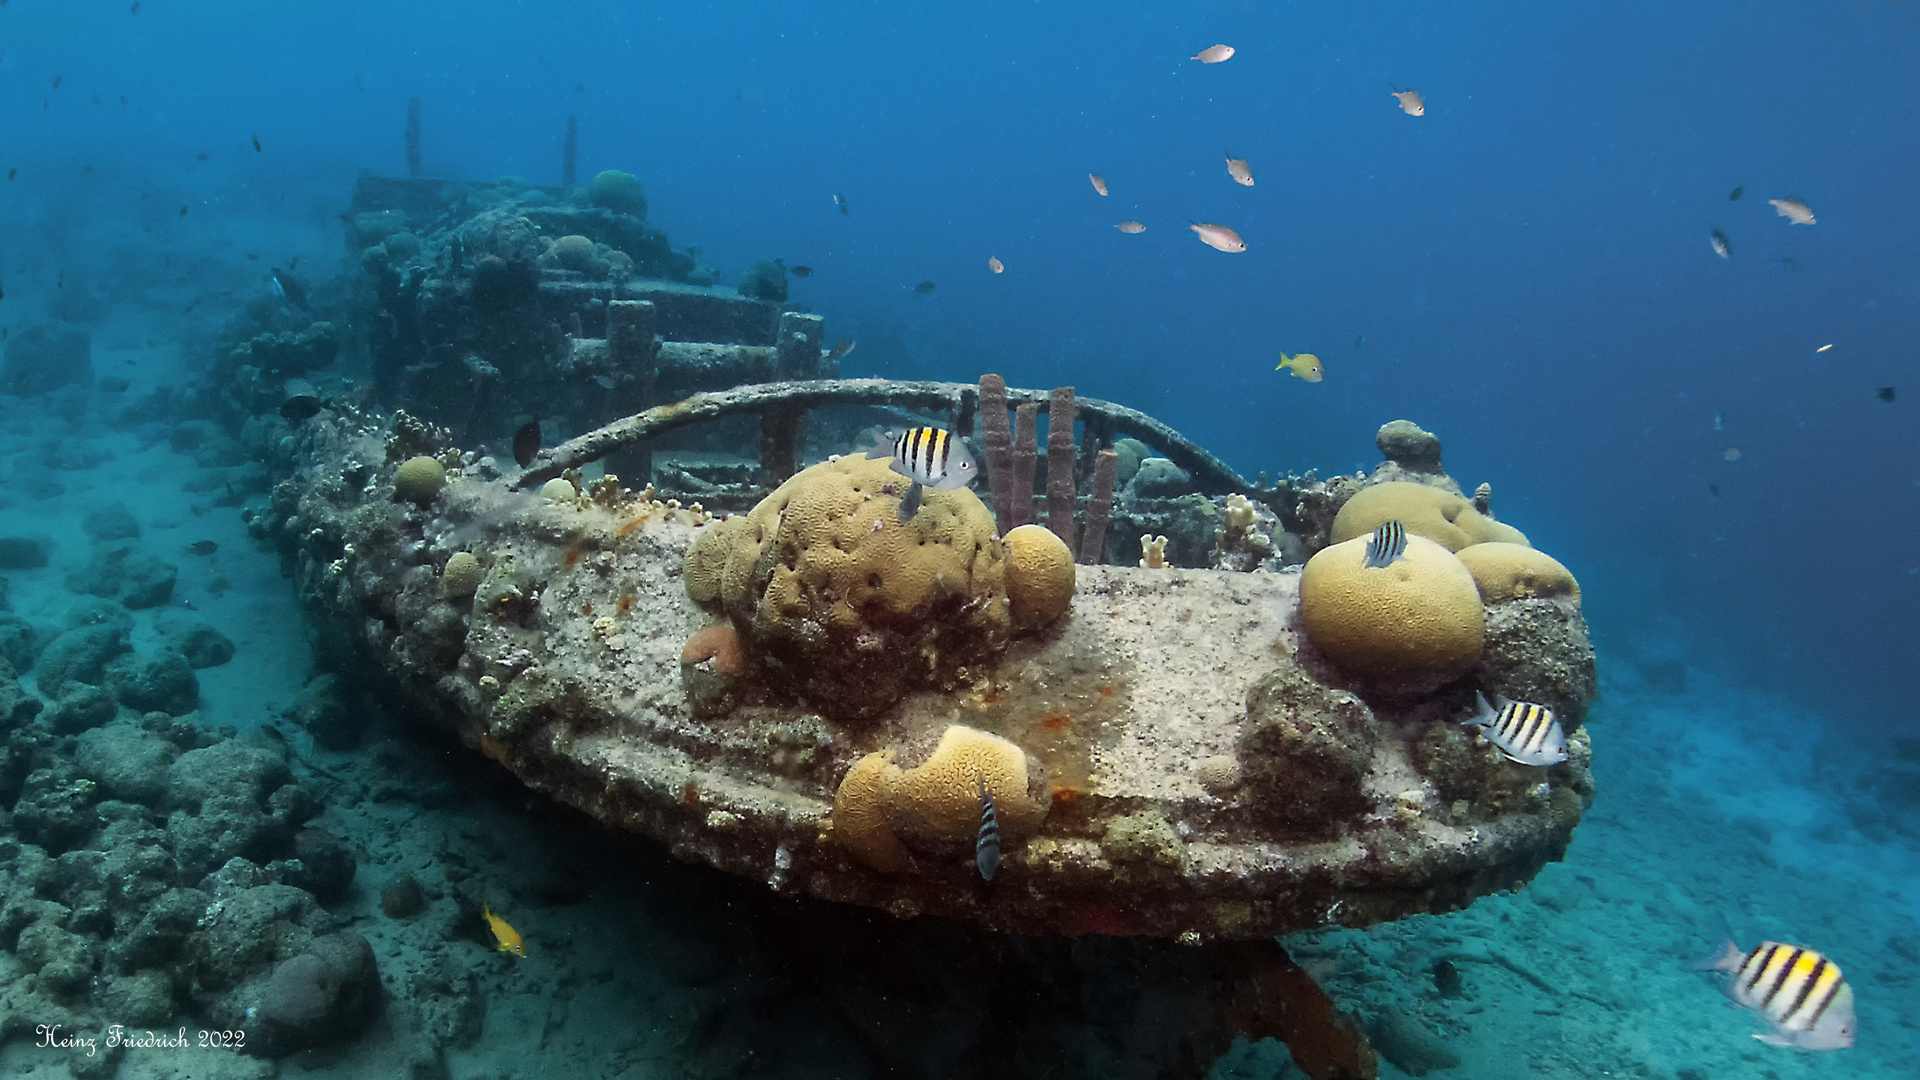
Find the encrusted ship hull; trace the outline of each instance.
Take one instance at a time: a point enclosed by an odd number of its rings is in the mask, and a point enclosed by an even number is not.
[[[1483,894],[1519,886],[1562,853],[1592,795],[1587,732],[1574,732],[1568,762],[1545,769],[1512,764],[1461,728],[1476,684],[1512,686],[1593,663],[1577,607],[1563,599],[1533,599],[1489,609],[1489,640],[1508,640],[1499,669],[1419,697],[1363,701],[1299,631],[1299,573],[1080,566],[1070,615],[910,694],[877,716],[843,719],[826,703],[781,696],[682,655],[691,637],[712,619],[686,595],[681,563],[708,516],[646,497],[562,500],[516,491],[487,462],[449,447],[426,448],[456,465],[444,489],[423,505],[394,496],[394,454],[384,433],[326,417],[300,434],[300,469],[277,489],[272,513],[255,524],[282,542],[303,598],[333,642],[349,646],[390,691],[538,790],[610,824],[660,839],[680,857],[764,882],[776,891],[880,908],[904,917],[931,913],[1006,933],[1143,935],[1190,940],[1250,939],[1330,924],[1355,926],[1462,907]],[[886,749],[904,766],[923,759],[951,724],[994,733],[1026,751],[1045,820],[1004,835],[1004,865],[989,884],[977,872],[971,834],[913,845],[907,865],[882,873],[835,835],[835,789],[862,756]],[[445,568],[458,550],[477,554],[485,576],[456,586]]]

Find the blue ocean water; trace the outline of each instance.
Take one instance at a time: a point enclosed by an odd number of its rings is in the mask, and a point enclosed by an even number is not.
[[[1066,386],[1164,418],[1246,474],[1366,469],[1380,423],[1409,418],[1441,436],[1449,470],[1578,574],[1604,671],[1596,767],[1602,794],[1568,858],[1529,890],[1456,916],[1299,942],[1329,987],[1363,1012],[1410,1000],[1436,935],[1509,950],[1510,964],[1465,963],[1493,1008],[1467,1020],[1421,998],[1471,1075],[1914,1076],[1918,768],[1873,771],[1920,740],[1920,430],[1911,417],[1920,397],[1920,7],[1890,2],[1555,5],[977,3],[953,10],[886,4],[333,3],[300,6],[201,0],[11,0],[0,5],[0,326],[76,323],[92,333],[95,371],[127,378],[136,394],[200,371],[223,324],[292,260],[312,279],[346,267],[339,220],[358,172],[405,176],[403,115],[420,98],[427,176],[559,183],[565,118],[578,117],[580,176],[624,168],[646,184],[650,221],[732,279],[759,257],[813,267],[791,296],[857,345],[846,374],[970,381],[990,369],[1017,386]],[[187,558],[181,586],[238,645],[233,665],[200,673],[209,721],[246,729],[292,701],[307,673],[306,636],[270,553],[250,551],[231,508],[195,516],[177,487],[195,468],[171,448],[58,417],[24,397],[6,402],[0,533],[36,531],[77,546],[85,511],[122,500],[152,535],[219,542],[218,569]],[[1861,1046],[1821,1058],[1751,1043],[1747,1017],[1676,967],[1705,949],[1718,910],[1770,937],[1809,939],[1846,962],[1861,1000]],[[501,1056],[454,1063],[454,1075],[536,1075],[527,1034],[562,1030],[532,987],[503,984],[487,1027]],[[648,1009],[684,1009],[647,949],[619,937],[622,967],[542,974],[543,986],[652,978]],[[55,624],[68,603],[53,567],[9,575],[14,609]],[[668,1074],[675,1049],[624,1050],[579,1066],[606,1075]],[[598,900],[546,928],[591,939],[634,913]],[[397,866],[411,859],[396,824],[367,811],[361,845]],[[784,1017],[821,1041],[819,1075],[865,1075],[823,1026]],[[1226,254],[1198,243],[1189,220],[1232,226],[1249,250]],[[1311,385],[1274,368],[1283,353],[1316,353],[1327,377]],[[1273,1077],[1289,1067],[1252,1049],[1218,1068]],[[697,912],[649,922],[643,940],[695,933]],[[1768,200],[1810,206],[1818,224],[1793,225]],[[1390,92],[1421,91],[1425,115],[1405,115]],[[1237,49],[1224,64],[1189,59],[1216,41]],[[560,1041],[602,1046],[598,1018]],[[1246,158],[1257,183],[1234,184],[1226,157]]]

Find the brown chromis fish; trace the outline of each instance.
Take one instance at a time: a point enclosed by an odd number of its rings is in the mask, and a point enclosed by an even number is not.
[[[512,450],[516,463],[523,468],[528,467],[542,448],[541,416],[535,414],[532,420],[517,430],[512,440]]]

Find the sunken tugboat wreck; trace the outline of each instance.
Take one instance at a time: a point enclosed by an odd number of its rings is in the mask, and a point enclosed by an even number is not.
[[[527,471],[512,470],[404,413],[388,427],[341,416],[303,429],[303,467],[276,491],[271,529],[287,542],[303,597],[414,704],[537,788],[598,818],[667,841],[677,854],[797,894],[957,919],[1005,932],[1241,939],[1457,908],[1491,891],[1516,887],[1561,853],[1592,793],[1586,731],[1575,728],[1593,692],[1593,662],[1571,579],[1551,559],[1505,537],[1479,576],[1415,517],[1490,532],[1495,524],[1445,488],[1404,480],[1140,499],[1122,514],[1109,450],[1083,499],[1068,488],[1056,529],[1007,530],[969,489],[929,490],[913,519],[898,520],[909,485],[885,460],[846,455],[792,473],[743,511],[726,515],[606,476],[585,482],[579,467],[684,422],[755,409],[777,430],[802,403],[952,401],[955,419],[981,412],[972,386],[823,381],[743,387],[653,409],[545,452]],[[1210,559],[1320,547],[1330,581],[1316,597],[1319,574],[1170,566],[1166,534],[1147,538],[1142,566],[1074,565],[1065,539],[1080,501],[1101,529],[1129,516],[1216,523]],[[1463,726],[1478,692],[1549,705],[1570,734],[1567,761],[1544,768],[1514,763]],[[1408,521],[1407,554],[1389,568],[1363,567],[1367,502]],[[1002,863],[990,889],[974,887],[983,789],[997,808]],[[1080,406],[1095,432],[1125,416]],[[1004,409],[1034,395],[1001,390],[990,408]],[[1302,531],[1283,531],[1276,495]]]
[[[644,225],[601,206],[516,213],[512,192],[471,201],[486,211],[368,253],[361,301],[378,303],[370,388],[321,370],[240,363],[219,371],[227,403],[278,479],[250,525],[276,542],[328,646],[349,652],[394,702],[433,720],[534,788],[609,824],[665,841],[678,857],[763,882],[778,893],[953,920],[1008,935],[1124,935],[1198,943],[1270,942],[1274,934],[1458,909],[1489,892],[1517,888],[1562,854],[1593,793],[1584,716],[1595,692],[1594,660],[1572,575],[1493,514],[1487,484],[1468,496],[1442,469],[1438,438],[1403,420],[1379,430],[1383,463],[1369,474],[1249,481],[1150,416],[1063,390],[839,378],[819,317],[787,309],[780,266],[760,263],[736,293],[697,280]],[[870,448],[873,425],[961,434],[977,450],[976,487],[940,485]],[[1566,738],[1557,760],[1524,765],[1471,725],[1482,697],[1544,705]],[[417,191],[364,180],[353,221],[400,224]],[[609,243],[642,244],[660,280],[640,277]],[[291,396],[325,404],[289,414],[270,406]]]

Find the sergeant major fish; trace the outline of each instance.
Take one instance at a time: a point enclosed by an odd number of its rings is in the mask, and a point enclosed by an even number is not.
[[[1404,558],[1407,540],[1404,526],[1396,519],[1381,524],[1373,533],[1368,543],[1363,568],[1386,568],[1396,561]]]
[[[984,779],[977,776],[981,806],[981,820],[976,843],[976,865],[983,879],[992,882],[1001,862],[1001,846],[996,808],[984,784]]]
[[[901,522],[911,521],[920,507],[925,487],[948,490],[966,487],[976,476],[976,465],[964,441],[953,437],[945,430],[929,427],[915,427],[902,432],[878,432],[873,446],[866,454],[867,459],[892,458],[891,469],[912,481],[909,493],[900,503],[898,514]]]
[[[1554,765],[1567,760],[1566,738],[1552,711],[1545,706],[1497,697],[1499,707],[1497,712],[1482,693],[1475,692],[1479,711],[1463,725],[1476,729],[1507,758],[1520,764],[1536,766]]]
[[[1760,1014],[1773,1026],[1774,1032],[1752,1036],[1771,1045],[1812,1050],[1844,1049],[1854,1046],[1856,1021],[1853,992],[1836,965],[1816,951],[1767,940],[1750,950],[1742,953],[1728,930],[1718,952],[1689,966],[1691,970],[1732,972],[1724,991],[1733,1001]]]

